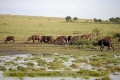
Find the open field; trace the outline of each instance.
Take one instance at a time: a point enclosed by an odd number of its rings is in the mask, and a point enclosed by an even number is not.
[[[72,58],[79,59],[79,57],[94,56],[100,56],[98,62],[95,63],[100,63],[99,61],[103,60],[101,64],[99,65],[106,63],[107,65],[107,66],[111,63],[107,62],[106,61],[106,59],[112,63],[114,68],[114,65],[120,67],[120,60],[118,57],[117,59],[113,56],[120,56],[120,44],[119,42],[115,42],[115,51],[110,50],[107,52],[106,53],[107,48],[106,46],[103,52],[102,53],[99,49],[99,46],[95,46],[91,48],[80,48],[80,45],[61,45],[37,43],[37,40],[33,45],[32,41],[28,42],[27,39],[29,37],[32,35],[50,36],[54,36],[55,37],[64,35],[67,36],[71,35],[72,36],[77,35],[79,36],[85,33],[86,34],[91,34],[93,29],[97,28],[100,30],[100,34],[97,36],[94,37],[96,38],[98,37],[113,36],[114,33],[119,33],[120,31],[120,25],[118,24],[97,23],[94,23],[93,20],[87,19],[80,19],[76,22],[66,22],[64,18],[49,17],[35,16],[9,15],[0,15],[0,56],[3,56],[17,54],[17,53],[22,54],[35,54],[40,57],[39,55],[44,54],[52,54],[57,53],[60,55],[72,55]],[[4,41],[7,36],[15,36],[16,40],[17,41],[13,44],[4,44]],[[92,66],[96,65],[98,64],[93,64],[91,63]],[[104,57],[105,60],[101,59]],[[91,58],[89,58],[91,61],[92,62]],[[88,21],[86,24],[86,20]],[[111,57],[112,54],[112,59]],[[91,80],[93,80],[92,78]],[[101,56],[102,55],[104,56]]]
[[[120,29],[120,25],[118,24],[106,24],[98,23],[94,23],[93,20],[89,19],[80,19],[76,22],[67,22],[66,23],[65,18],[48,17],[37,16],[33,16],[11,15],[0,15],[0,39],[1,47],[2,45],[6,46],[10,44],[5,45],[3,44],[6,37],[11,35],[15,36],[16,40],[16,43],[22,43],[26,43],[27,42],[27,38],[31,36],[32,35],[36,35],[34,34],[45,36],[54,36],[56,38],[58,36],[64,35],[66,36],[73,35],[71,36],[78,35],[80,35],[79,36],[85,33],[86,34],[91,34],[93,29],[98,28],[100,30],[100,34],[96,37],[112,36],[115,33],[119,33]],[[20,50],[23,50],[24,52],[25,47],[28,48],[28,52],[29,51],[29,47],[34,44],[28,44],[28,46],[27,47],[25,46],[24,48],[24,44],[23,44],[23,48]],[[16,47],[19,51],[19,45],[22,46],[22,44],[14,44],[18,46],[12,46],[14,50]],[[40,45],[33,45],[36,46],[36,49],[39,48]],[[86,24],[86,20],[88,21]],[[4,47],[0,48],[2,49]],[[35,51],[34,48],[33,51]]]

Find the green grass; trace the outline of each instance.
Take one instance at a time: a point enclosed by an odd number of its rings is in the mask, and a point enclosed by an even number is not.
[[[96,37],[103,37],[109,35],[113,35],[113,33],[118,33],[120,30],[120,25],[118,24],[108,24],[94,23],[93,20],[88,20],[88,23],[84,22],[87,20],[83,19],[80,19],[76,22],[67,22],[66,23],[65,18],[63,18],[49,17],[35,16],[11,15],[0,15],[0,51],[19,51],[32,52],[36,52],[41,54],[42,53],[52,53],[57,52],[63,54],[76,54],[77,56],[84,55],[99,54],[106,53],[115,54],[119,54],[120,49],[119,45],[115,45],[117,46],[117,50],[114,51],[116,52],[108,51],[110,52],[106,52],[107,47],[104,48],[106,49],[102,52],[99,51],[99,47],[94,47],[94,49],[82,49],[78,47],[74,46],[62,46],[49,44],[38,44],[36,40],[36,43],[34,44],[33,45],[31,40],[28,45],[24,43],[27,42],[27,38],[31,36],[32,35],[36,34],[41,35],[50,35],[55,37],[56,38],[57,36],[64,35],[68,36],[69,35],[81,35],[85,33],[87,34],[92,32],[93,29],[98,28],[100,31],[100,35]],[[14,44],[3,44],[6,37],[8,36],[11,35],[15,36],[16,40],[16,43]]]
[[[56,37],[60,35],[81,35],[85,33],[92,33],[92,30],[96,28],[98,28],[99,29],[102,36],[111,35],[112,35],[113,32],[119,32],[120,30],[120,25],[110,24],[100,24],[91,22],[85,23],[83,22],[86,20],[82,19],[80,19],[75,23],[76,22],[69,23],[71,22],[66,22],[64,18],[47,17],[31,16],[25,16],[9,15],[0,15],[0,26],[1,40],[4,40],[6,36],[10,35],[14,35],[15,36],[17,41],[24,40],[24,41],[27,40],[28,37],[34,34],[45,35],[51,35],[55,37]]]

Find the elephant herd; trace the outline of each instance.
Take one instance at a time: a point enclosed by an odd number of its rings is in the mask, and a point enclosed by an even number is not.
[[[32,40],[32,41],[34,44],[37,39],[38,43],[42,43],[55,44],[63,45],[68,44],[72,45],[73,42],[77,40],[82,39],[93,40],[93,39],[92,35],[88,34],[90,35],[83,34],[85,35],[77,36],[67,36],[69,37],[65,36],[58,36],[56,39],[52,36],[47,36],[33,35],[32,36],[28,38],[28,41]],[[104,48],[104,46],[108,46],[108,48],[107,52],[110,48],[111,46],[114,52],[113,40],[112,37],[106,36],[108,37],[102,38],[104,39],[97,40],[97,42],[93,45],[100,45],[100,50],[102,51]],[[13,36],[9,36],[7,37],[6,38],[5,43],[9,43],[7,42],[14,43],[15,41],[15,37]]]

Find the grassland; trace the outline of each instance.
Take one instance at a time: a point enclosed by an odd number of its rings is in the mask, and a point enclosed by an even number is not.
[[[87,34],[92,33],[92,30],[96,28],[97,28],[100,30],[100,34],[99,37],[110,36],[114,35],[112,34],[114,33],[118,33],[120,30],[120,25],[118,24],[108,24],[98,23],[94,23],[93,20],[87,19],[80,19],[76,22],[67,22],[66,23],[65,18],[49,17],[38,16],[34,16],[10,15],[0,15],[0,52],[5,51],[11,51],[18,50],[16,51],[38,52],[43,53],[41,52],[46,52],[53,53],[51,52],[68,53],[78,53],[79,55],[83,55],[81,54],[85,53],[85,55],[91,54],[102,53],[99,51],[99,47],[95,47],[94,49],[76,49],[72,47],[74,46],[62,46],[49,44],[25,44],[23,43],[27,42],[27,38],[31,36],[32,35],[36,34],[43,35],[51,35],[55,37],[56,38],[57,36],[64,35],[68,36],[71,35],[81,35],[85,33]],[[16,40],[16,43],[14,44],[3,44],[6,37],[7,36],[8,36],[11,35],[15,36]],[[110,53],[114,53],[119,54],[120,50],[118,49],[114,52],[108,52]],[[104,51],[103,53],[108,53]],[[88,20],[87,24],[86,21],[86,20]]]
[[[99,23],[94,23],[93,20],[88,19],[84,19],[80,19],[76,22],[66,22],[64,18],[48,17],[38,16],[32,16],[14,15],[0,15],[0,56],[5,56],[7,52],[13,55],[16,54],[22,54],[29,53],[33,55],[36,55],[36,57],[41,57],[38,55],[47,54],[59,53],[62,55],[72,55],[71,57],[75,58],[77,63],[78,60],[80,64],[84,60],[80,61],[82,60],[77,58],[81,56],[84,57],[93,55],[93,58],[90,58],[91,62],[90,64],[93,66],[97,67],[105,65],[109,63],[112,63],[116,66],[108,67],[110,66],[106,66],[108,69],[114,72],[117,71],[116,68],[117,65],[119,65],[120,61],[118,58],[114,58],[110,56],[112,55],[113,56],[117,55],[119,58],[120,52],[120,43],[117,42],[115,47],[115,51],[114,52],[111,50],[107,52],[106,53],[107,47],[105,47],[105,49],[102,53],[99,49],[99,46],[95,46],[92,48],[79,48],[79,45],[63,45],[47,44],[37,43],[37,42],[33,44],[32,41],[28,43],[27,38],[31,36],[32,35],[38,34],[39,35],[50,35],[55,37],[56,38],[57,36],[64,35],[68,36],[70,35],[74,36],[75,35],[81,35],[85,33],[87,34],[92,33],[92,30],[96,28],[97,28],[101,31],[100,32],[99,36],[94,36],[97,37],[111,36],[115,33],[119,33],[120,31],[120,25],[118,24]],[[11,35],[15,36],[16,40],[17,41],[13,44],[4,44],[4,41],[7,36],[10,36],[8,35],[13,36]],[[73,64],[72,65],[71,67],[76,66],[75,68],[78,68],[77,65]],[[5,66],[1,66],[3,70],[5,70]],[[98,72],[101,71],[101,68],[98,68]],[[109,80],[107,76],[107,78],[105,77],[107,79],[101,79],[104,80]],[[34,65],[30,63],[29,63],[28,65]],[[10,68],[9,70],[15,70],[11,68]],[[33,69],[38,71],[40,69]],[[63,59],[67,59],[66,56],[65,58],[61,58]],[[66,68],[66,70],[69,70],[69,68]],[[100,58],[96,58],[99,56],[100,56]],[[52,65],[51,68],[54,68]],[[56,58],[60,58],[59,56]],[[44,64],[40,64],[38,65],[42,65]],[[86,79],[88,78],[90,77],[86,77]],[[44,69],[45,68],[41,69],[44,70]],[[87,20],[87,24],[86,21],[86,20]],[[84,62],[86,61],[85,59]],[[0,61],[2,61],[1,59]],[[88,63],[87,61],[86,63]],[[9,64],[8,62],[7,64]],[[50,63],[49,65],[51,65]],[[19,67],[21,67],[20,65]],[[95,69],[94,67],[93,69]],[[52,64],[53,66],[53,63]],[[87,72],[88,74],[88,71]]]

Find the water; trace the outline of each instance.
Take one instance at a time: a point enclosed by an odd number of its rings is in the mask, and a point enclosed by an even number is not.
[[[22,63],[33,62],[35,68],[45,68],[42,66],[38,66],[36,60],[29,60],[25,61],[26,58],[32,58],[34,57],[30,54],[16,54],[13,52],[15,55],[0,56],[0,62],[1,60],[0,65],[0,66],[4,66],[8,69],[11,67],[15,69],[16,69],[17,66],[22,66],[27,67],[27,65],[25,65]],[[66,67],[65,68],[70,68],[72,72],[73,71],[79,71],[81,69],[92,70],[92,66],[89,64],[84,63],[86,62],[77,63],[79,64],[79,68],[77,69],[73,69],[69,66],[72,65],[74,60],[76,59],[70,56],[72,55],[68,56],[70,55],[65,56],[67,55],[62,55],[58,53],[54,53],[51,57],[50,55],[45,57],[46,56],[39,56],[41,59],[46,60],[47,63],[51,62],[56,58],[54,57],[58,57],[58,55],[63,57],[67,57],[70,59],[67,61],[63,61],[63,63]],[[51,77],[47,78],[43,78],[39,77],[35,78],[31,78],[27,77],[23,79],[15,78],[11,78],[3,77],[3,73],[4,72],[0,71],[0,80],[85,80],[87,79],[80,77],[82,78],[71,78],[73,77],[68,78],[64,77],[66,78],[59,77],[61,78],[56,78],[52,77],[51,79]],[[112,73],[108,76],[113,80],[119,80],[120,76],[120,74],[118,71],[117,75],[115,75]],[[7,62],[9,62],[12,61],[18,64],[16,65],[11,65],[13,64],[7,65],[3,65]],[[82,59],[84,58],[89,61],[89,58],[93,56],[85,56],[83,57],[78,57]],[[97,78],[91,77],[87,80],[94,80]],[[46,68],[46,71],[56,71],[51,69],[50,69]],[[60,69],[61,70],[55,70],[58,71],[64,71],[64,68]],[[114,55],[115,58],[119,58],[120,56],[116,55],[118,56]],[[15,60],[18,56],[20,59],[19,59],[15,61]]]

